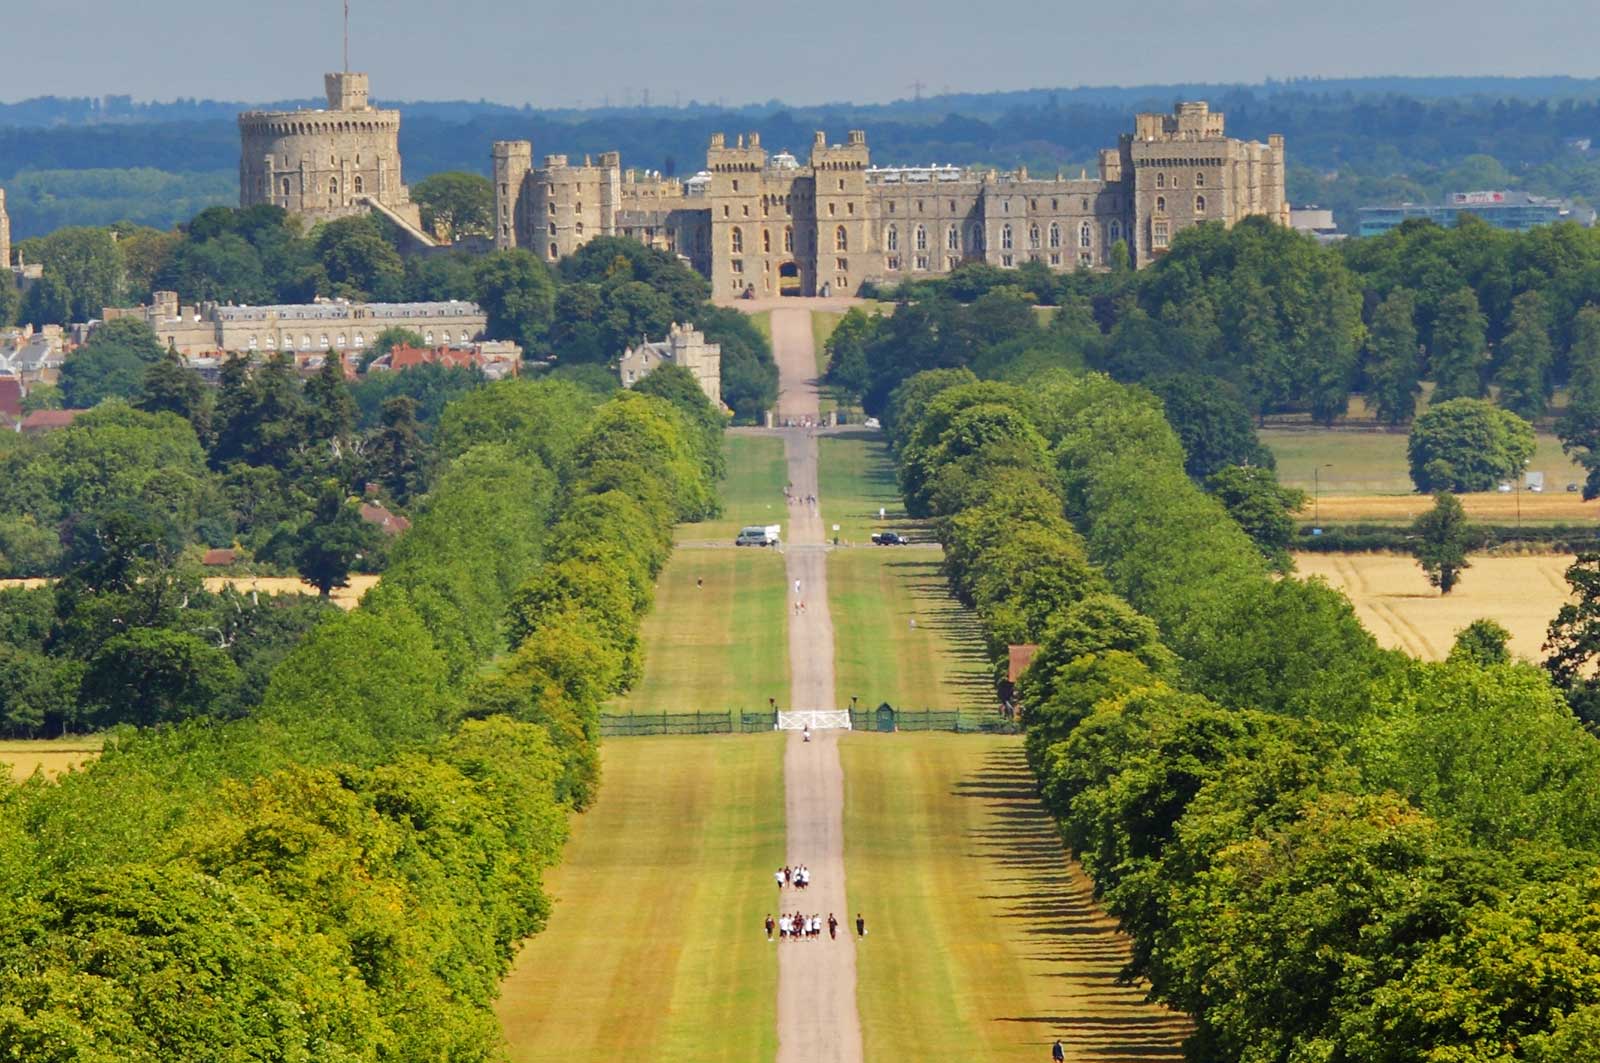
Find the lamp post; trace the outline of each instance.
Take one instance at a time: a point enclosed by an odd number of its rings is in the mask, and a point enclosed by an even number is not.
[[[1320,468],[1332,468],[1331,463],[1324,463],[1313,467],[1314,491],[1314,525],[1320,533]]]

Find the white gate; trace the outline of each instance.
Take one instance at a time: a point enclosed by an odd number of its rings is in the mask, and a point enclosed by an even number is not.
[[[802,730],[808,727],[813,730],[832,729],[851,729],[850,715],[848,710],[810,710],[806,711],[778,711],[775,730]]]

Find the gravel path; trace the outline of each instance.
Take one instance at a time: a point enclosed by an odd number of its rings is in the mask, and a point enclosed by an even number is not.
[[[790,735],[784,758],[788,862],[809,867],[813,884],[805,891],[782,890],[778,909],[840,918],[840,938],[781,944],[779,948],[778,1063],[859,1063],[863,1057],[859,1014],[857,1009],[854,914],[846,909],[842,813],[844,796],[837,732],[820,731],[807,744],[797,732]],[[790,506],[785,548],[790,594],[790,709],[834,709],[834,636],[827,602],[825,537],[818,506],[804,500],[817,495],[818,439],[807,429],[783,431],[791,492],[800,501]],[[781,371],[778,416],[817,419],[818,409],[810,309],[779,307],[771,315],[775,358]],[[804,613],[794,612],[797,601],[805,602]]]

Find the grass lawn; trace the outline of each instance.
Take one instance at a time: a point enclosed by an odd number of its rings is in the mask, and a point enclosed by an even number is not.
[[[892,548],[867,547],[832,551],[827,562],[830,613],[835,627],[836,704],[845,705],[856,695],[864,708],[886,702],[903,708],[992,709],[996,705],[977,617],[949,596],[937,549],[920,547]]]
[[[839,535],[843,543],[867,543],[873,531],[884,529],[905,530],[905,516],[892,460],[881,437],[873,435],[826,437],[819,439],[819,496],[825,532],[831,536],[833,523],[841,524]],[[880,522],[877,515],[881,506],[886,512],[886,519]]]
[[[1407,460],[1407,434],[1403,432],[1268,428],[1258,432],[1262,441],[1276,456],[1279,477],[1282,483],[1311,492],[1314,487],[1313,470],[1318,468],[1321,496],[1395,494],[1413,493]],[[1584,472],[1562,454],[1559,440],[1553,434],[1539,433],[1538,448],[1528,469],[1545,473],[1547,492],[1563,492],[1567,482],[1583,482]]]
[[[705,549],[679,548],[657,582],[655,604],[643,623],[644,671],[640,682],[613,711],[650,713],[765,709],[769,697],[787,698],[789,686],[784,558],[770,549],[726,547]]]
[[[748,315],[750,322],[766,339],[770,345],[772,339],[771,320],[771,311],[762,311]]]
[[[46,776],[54,776],[92,760],[98,756],[102,747],[102,738],[98,735],[78,735],[55,739],[21,740],[0,740],[0,772],[9,768],[12,780],[19,781],[29,778],[37,768]]]
[[[784,861],[782,736],[758,736],[613,739],[603,749],[604,784],[596,807],[577,819],[563,864],[549,875],[548,885],[557,902],[547,930],[527,942],[496,1006],[513,1062],[647,1059],[661,1063],[744,1062],[775,1057],[777,959],[760,926],[771,901],[771,869]]]
[[[784,523],[786,512],[782,494],[787,475],[782,439],[730,432],[723,438],[727,475],[717,488],[723,504],[723,516],[714,520],[678,526],[675,533],[678,542],[712,540],[731,544],[741,527],[756,524]]]
[[[1027,1061],[1047,1060],[1051,1041],[1060,1036],[1072,1060],[1114,1059],[1129,1063],[1177,1059],[1186,1021],[1144,1001],[1142,987],[1118,985],[1117,974],[1128,955],[1127,943],[1092,902],[1090,882],[1065,856],[1053,825],[1037,802],[1018,738],[979,735],[851,735],[842,744],[846,799],[844,822],[849,912],[863,912],[869,933],[858,949],[858,995],[867,1059]]]

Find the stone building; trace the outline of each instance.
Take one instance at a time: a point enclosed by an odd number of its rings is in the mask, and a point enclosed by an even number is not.
[[[631,387],[662,365],[680,365],[692,374],[707,397],[716,408],[723,409],[720,387],[720,344],[706,342],[702,333],[691,324],[675,324],[671,326],[666,340],[656,342],[646,341],[625,351],[619,362],[619,376],[623,387]]]
[[[382,331],[397,326],[420,334],[427,345],[452,346],[469,344],[481,338],[487,324],[485,312],[474,303],[457,301],[406,303],[355,303],[344,300],[321,300],[307,305],[237,306],[206,303],[199,306],[181,306],[176,292],[155,292],[152,305],[132,309],[104,308],[102,320],[133,316],[148,323],[162,343],[186,356],[217,352],[240,353],[293,352],[300,356],[333,350],[358,354],[373,342]]]
[[[525,247],[553,263],[598,235],[621,235],[679,254],[711,280],[715,296],[854,294],[863,285],[945,273],[966,262],[981,262],[1009,269],[1034,260],[1054,269],[1107,268],[1115,244],[1124,243],[1134,266],[1144,267],[1163,254],[1179,231],[1204,222],[1231,224],[1255,214],[1288,224],[1283,138],[1275,135],[1265,144],[1226,137],[1223,115],[1195,102],[1180,104],[1172,114],[1140,114],[1116,147],[1101,151],[1097,176],[1032,178],[1025,169],[1006,173],[945,167],[873,167],[864,132],[852,131],[842,146],[817,133],[805,162],[786,152],[769,155],[757,135],[711,138],[705,170],[686,182],[623,170],[615,152],[577,166],[555,154],[534,168],[531,142],[497,142],[493,149],[497,247]]]
[[[400,112],[372,108],[368,95],[368,74],[342,72],[325,75],[327,109],[280,112],[245,112],[238,117],[241,138],[240,207],[272,203],[312,223],[379,210],[414,237],[432,244],[421,231],[420,212],[403,180],[398,142]]]

